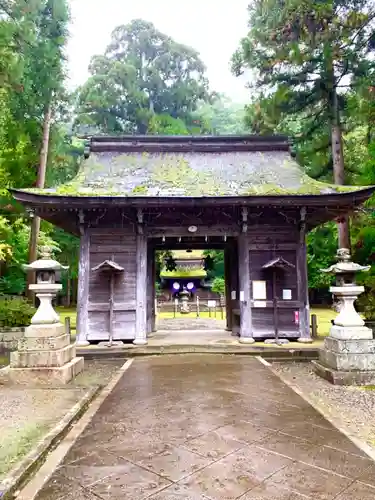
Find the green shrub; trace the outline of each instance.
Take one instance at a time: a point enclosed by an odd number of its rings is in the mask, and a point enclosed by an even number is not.
[[[211,289],[214,292],[218,294],[223,295],[225,294],[225,282],[224,278],[223,278],[218,277],[214,279]]]
[[[17,327],[22,327],[30,325],[31,318],[35,313],[35,308],[25,299],[21,297],[0,297],[0,327],[10,327],[8,328]]]

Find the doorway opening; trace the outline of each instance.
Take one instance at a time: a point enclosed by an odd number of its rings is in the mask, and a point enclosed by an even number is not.
[[[149,240],[148,299],[148,336],[153,339],[163,341],[170,340],[174,343],[188,344],[233,341],[231,327],[232,306],[228,282],[237,280],[237,266],[233,261],[232,266],[227,257],[228,251],[236,243],[234,238],[224,236],[206,237],[175,238],[157,238]]]

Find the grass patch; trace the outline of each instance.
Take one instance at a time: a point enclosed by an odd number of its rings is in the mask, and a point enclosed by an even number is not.
[[[324,337],[328,336],[331,325],[331,321],[338,315],[335,311],[329,308],[311,308],[311,314],[316,314],[318,323],[318,337]]]
[[[0,479],[15,466],[15,464],[25,457],[46,432],[47,426],[36,423],[31,424],[28,424],[19,429],[11,430],[7,436],[1,439],[0,454]]]

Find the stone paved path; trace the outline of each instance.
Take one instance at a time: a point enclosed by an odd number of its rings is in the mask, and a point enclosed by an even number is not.
[[[207,318],[175,317],[177,318],[161,318],[157,320],[157,326],[158,330],[180,331],[183,330],[225,330],[226,326],[226,320],[220,319],[220,313],[217,313],[217,317]]]
[[[224,500],[228,499],[259,500],[375,500],[375,464],[318,413],[256,359],[236,356],[188,355],[137,359],[127,372],[66,457],[64,462],[38,496],[36,500],[96,500],[100,499],[123,500]]]

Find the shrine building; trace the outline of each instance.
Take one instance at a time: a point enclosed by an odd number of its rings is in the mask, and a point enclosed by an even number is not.
[[[160,273],[161,289],[164,293],[168,295],[170,300],[178,296],[183,290],[187,290],[192,297],[204,289],[210,289],[206,281],[208,274],[204,267],[204,255],[203,251],[188,248],[185,250],[174,250],[170,258],[165,260]],[[169,268],[170,260],[172,263],[172,268]]]
[[[140,345],[147,343],[148,334],[155,329],[155,250],[222,249],[225,254],[227,328],[238,334],[241,342],[248,343],[276,336],[310,342],[309,311],[305,234],[315,227],[330,220],[335,220],[352,211],[372,195],[374,187],[337,186],[316,181],[305,174],[291,154],[288,140],[281,136],[135,136],[115,137],[92,137],[76,179],[53,189],[35,189],[13,190],[14,197],[36,215],[80,237],[77,331],[77,344],[84,345],[99,340],[129,340]]]

